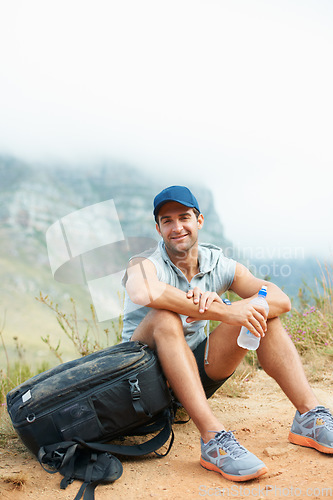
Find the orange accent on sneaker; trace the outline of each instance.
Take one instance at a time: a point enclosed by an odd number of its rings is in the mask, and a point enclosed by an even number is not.
[[[327,447],[317,442],[313,439],[309,437],[302,436],[297,434],[295,434],[290,431],[289,434],[289,441],[294,444],[302,446],[307,447],[313,448],[323,453],[329,454],[333,454],[333,448]]]
[[[200,465],[206,469],[220,473],[222,476],[229,480],[237,482],[244,481],[246,481],[259,477],[264,474],[268,472],[268,468],[264,467],[252,474],[240,476],[232,475],[228,474],[224,472],[214,464],[211,463],[206,461],[201,457],[200,458]]]

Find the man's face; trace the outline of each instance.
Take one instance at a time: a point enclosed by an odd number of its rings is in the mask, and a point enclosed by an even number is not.
[[[160,223],[155,225],[158,232],[162,237],[168,250],[174,254],[180,255],[184,255],[184,252],[188,252],[198,241],[198,230],[203,226],[203,217],[200,213],[198,220],[192,208],[187,207],[176,202],[166,202],[161,208],[158,214],[158,222]]]

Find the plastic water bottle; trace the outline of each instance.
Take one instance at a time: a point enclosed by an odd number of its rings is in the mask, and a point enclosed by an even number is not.
[[[241,347],[245,349],[252,350],[256,350],[259,346],[261,337],[258,337],[252,334],[247,328],[243,326],[241,330],[237,340],[237,344]],[[268,315],[269,308],[268,304],[266,300],[267,292],[267,287],[263,286],[259,292],[257,297],[252,300],[251,303],[263,306]]]

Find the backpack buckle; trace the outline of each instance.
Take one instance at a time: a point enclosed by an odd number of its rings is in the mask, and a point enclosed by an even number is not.
[[[137,400],[140,399],[141,395],[141,390],[139,384],[139,382],[137,378],[133,378],[128,380],[129,381],[131,394],[133,400]]]

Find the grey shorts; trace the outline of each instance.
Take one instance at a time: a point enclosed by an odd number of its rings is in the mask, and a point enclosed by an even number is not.
[[[208,377],[205,371],[204,363],[206,343],[206,339],[204,339],[193,351],[198,367],[201,380],[204,389],[206,394],[207,399],[211,397],[217,390],[220,387],[224,384],[229,377],[218,381],[213,380]]]

